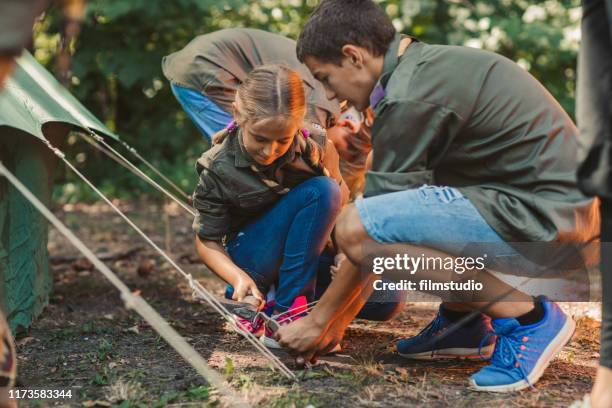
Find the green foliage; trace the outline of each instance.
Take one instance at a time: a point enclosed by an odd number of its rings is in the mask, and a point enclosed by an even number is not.
[[[208,147],[174,98],[161,71],[161,57],[181,48],[196,35],[228,27],[255,27],[295,38],[318,0],[264,0],[260,1],[220,0],[90,0],[80,35],[74,45],[72,92],[110,128],[189,192],[196,182],[194,160]],[[482,1],[478,0],[379,0],[399,30],[413,34],[430,43],[476,46],[500,53],[518,62],[543,83],[572,116],[574,111],[575,66],[578,43],[577,33],[580,15],[579,0],[551,0],[540,2],[521,0]],[[107,192],[113,196],[133,196],[154,191],[126,171],[88,146],[73,140],[68,149],[72,161]],[[61,19],[56,10],[52,10],[38,27],[35,41],[36,57],[53,70],[53,56],[58,43]],[[63,172],[57,185],[65,186],[56,191],[55,198],[66,201],[94,198],[90,192],[68,172]]]
[[[210,388],[206,386],[197,386],[199,387],[190,388],[187,392],[190,397],[197,400],[204,400],[209,398],[210,390]]]

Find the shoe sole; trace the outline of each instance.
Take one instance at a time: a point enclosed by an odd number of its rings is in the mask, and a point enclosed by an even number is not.
[[[261,343],[262,341],[263,345],[269,348],[276,349],[280,349],[282,348],[278,343],[277,341],[265,335],[264,334],[261,338]]]
[[[397,352],[399,355],[407,359],[420,360],[429,360],[452,359],[478,359],[482,357],[479,352],[479,348],[448,348],[446,349],[442,349],[418,353],[412,353],[410,354]],[[483,357],[487,358],[491,356],[494,350],[495,344],[490,345],[482,348],[480,351]]]
[[[499,393],[518,391],[527,388],[531,385],[537,383],[552,360],[563,348],[570,340],[574,333],[576,325],[574,320],[567,316],[566,322],[556,337],[550,343],[543,352],[531,373],[528,377],[529,382],[522,380],[511,384],[491,386],[478,386],[473,379],[469,379],[471,389],[478,391],[491,392],[501,392]]]

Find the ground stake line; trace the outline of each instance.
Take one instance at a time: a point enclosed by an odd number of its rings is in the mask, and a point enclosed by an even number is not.
[[[227,386],[222,378],[216,371],[209,367],[207,363],[197,351],[191,346],[141,297],[132,293],[116,274],[111,271],[92,251],[43,204],[13,175],[0,161],[0,173],[54,226],[116,287],[119,291],[126,308],[134,310],[162,337],[211,385],[216,388],[231,401],[233,406],[250,407],[248,403],[240,398]]]
[[[45,141],[48,147],[78,176],[100,197],[157,252],[189,282],[191,288],[195,291],[229,322],[231,326],[247,339],[254,347],[288,378],[293,380],[297,379],[294,373],[284,364],[251,333],[242,329],[237,323],[233,315],[209,292],[180,267],[173,259],[154,242],[128,217],[115,205],[86,177],[67,160],[63,152],[52,145],[49,141]]]
[[[151,170],[156,174],[163,180],[171,186],[182,196],[187,200],[189,199],[189,195],[181,188],[178,186],[171,180],[166,176],[151,163],[142,156],[141,156],[137,150],[129,145],[125,141],[121,141],[121,144],[132,154],[147,166]]]
[[[112,147],[100,136],[92,132],[91,136],[98,142],[105,146],[109,150],[123,161],[146,181],[155,187],[161,192],[165,194],[193,216],[196,216],[195,210],[177,198],[171,193],[166,189],[160,185],[145,173],[132,163],[120,153]]]

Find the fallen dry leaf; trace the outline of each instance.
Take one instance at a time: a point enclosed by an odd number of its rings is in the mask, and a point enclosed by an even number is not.
[[[93,265],[88,259],[84,258],[80,258],[75,261],[72,264],[73,269],[77,271],[90,271],[94,269]]]
[[[139,267],[138,265],[137,272],[138,276],[142,277],[144,278],[149,276],[154,269],[155,267],[155,262],[147,259],[140,262]]]
[[[37,339],[33,337],[29,336],[19,340],[16,342],[17,346],[21,347],[26,345],[31,342],[36,341],[37,341]]]
[[[88,400],[82,403],[84,407],[88,408],[95,407],[110,407],[113,405],[112,404],[106,401],[98,400]]]
[[[131,327],[123,330],[126,332],[132,332],[136,334],[140,334],[140,332],[138,326],[139,325],[136,325]]]

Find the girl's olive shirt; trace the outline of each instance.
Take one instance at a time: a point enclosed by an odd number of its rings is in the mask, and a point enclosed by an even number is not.
[[[195,165],[199,176],[199,181],[193,194],[193,205],[197,212],[193,224],[193,229],[202,240],[207,240],[228,242],[236,235],[245,224],[261,215],[275,204],[287,190],[312,177],[323,175],[323,150],[318,141],[321,135],[317,135],[317,143],[311,137],[304,140],[299,144],[297,135],[287,153],[268,166],[263,167],[254,162],[245,150],[242,141],[240,128],[228,133],[224,140],[202,154]],[[303,159],[312,168],[312,173],[291,168],[290,164],[299,158]],[[279,184],[274,187],[269,184]]]

